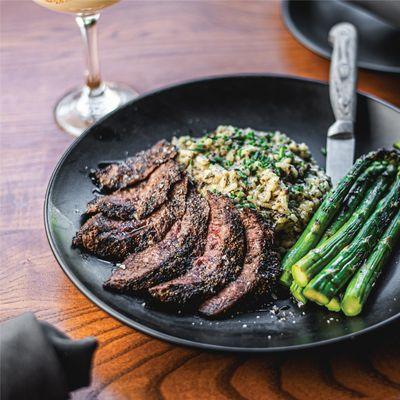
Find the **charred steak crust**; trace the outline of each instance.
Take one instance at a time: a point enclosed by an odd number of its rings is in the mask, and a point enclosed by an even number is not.
[[[134,238],[145,228],[145,223],[136,220],[126,221],[119,221],[110,219],[101,214],[96,214],[86,221],[73,240],[73,246],[78,246],[93,254],[103,258],[119,260],[119,254],[126,254],[130,252],[130,248]]]
[[[126,258],[131,253],[140,251],[151,245],[161,241],[176,220],[182,218],[185,211],[188,186],[188,179],[185,177],[175,185],[170,195],[170,199],[161,206],[161,207],[148,217],[142,220],[135,219],[126,221],[120,221],[111,219],[99,213],[90,218],[81,228],[73,240],[73,245],[81,247],[91,253],[103,258],[110,259],[114,261],[120,261]]]
[[[231,282],[213,297],[207,300],[200,306],[199,310],[203,315],[215,317],[224,313],[247,296],[259,292],[265,293],[273,287],[279,274],[279,258],[278,254],[274,249],[274,231],[269,227],[258,213],[249,209],[245,209],[241,211],[241,219],[245,229],[247,249],[242,270],[237,279]]]
[[[150,294],[162,302],[169,302],[186,303],[192,299],[200,299],[214,294],[228,283],[236,278],[242,267],[245,248],[245,239],[243,227],[238,211],[227,197],[219,196],[209,193],[207,197],[210,207],[210,222],[208,228],[204,253],[193,260],[189,270],[182,276],[149,289]]]
[[[88,204],[86,214],[91,214],[101,212],[105,215],[111,218],[124,220],[133,218],[140,219],[145,218],[162,205],[168,198],[168,196],[175,183],[182,179],[182,173],[177,162],[173,160],[169,160],[154,170],[146,181],[138,183],[135,186],[119,190],[109,195],[99,197]]]
[[[182,178],[182,173],[177,162],[173,160],[169,160],[156,169],[150,176],[147,183],[139,194],[137,210],[136,212],[137,218],[141,219],[149,215],[166,201],[173,185]]]
[[[160,165],[175,157],[177,148],[165,140],[161,140],[149,149],[138,153],[134,156],[127,159],[119,163],[113,163],[103,168],[98,169],[90,175],[98,187],[107,191],[112,191],[132,185],[145,179]]]
[[[190,257],[201,242],[204,237],[207,230],[207,223],[209,212],[208,202],[192,188],[188,196],[186,210],[182,220],[176,222],[163,240],[139,253],[133,254],[126,259],[123,263],[123,269],[116,270],[104,285],[105,288],[118,291],[127,292],[137,291],[146,289],[153,285],[175,277],[184,272],[190,261]]]
[[[280,258],[274,247],[274,232],[257,212],[247,209],[239,211],[228,197],[209,193],[205,198],[197,192],[175,160],[177,148],[163,139],[146,151],[142,151],[124,161],[111,164],[94,172],[91,177],[99,187],[110,194],[101,196],[88,203],[86,214],[91,217],[82,225],[73,240],[73,244],[97,256],[114,261],[123,261],[121,268],[117,269],[103,285],[106,289],[129,293],[146,290],[158,301],[197,305],[201,314],[211,317],[222,315],[249,296],[264,294],[271,290],[280,272]]]
[[[110,218],[124,220],[134,219],[136,211],[137,205],[138,193],[140,192],[140,188],[143,184],[143,182],[130,188],[121,190],[109,195],[98,197],[87,204],[86,214],[89,215],[100,213]]]

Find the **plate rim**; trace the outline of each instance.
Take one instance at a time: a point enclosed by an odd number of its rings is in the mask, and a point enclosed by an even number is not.
[[[315,342],[290,346],[268,347],[244,347],[217,345],[194,341],[170,335],[149,327],[139,322],[134,321],[108,305],[83,284],[58,253],[56,246],[56,240],[50,227],[49,213],[50,199],[58,173],[65,160],[77,145],[96,127],[112,115],[142,99],[164,91],[192,84],[217,80],[243,78],[275,78],[328,86],[326,82],[321,80],[290,75],[270,73],[242,73],[238,74],[232,74],[214,75],[187,80],[160,87],[142,94],[138,97],[108,114],[86,130],[68,146],[56,164],[49,180],[46,190],[43,208],[43,215],[46,237],[53,255],[63,272],[82,294],[90,301],[111,317],[140,332],[176,345],[181,345],[204,350],[221,351],[239,353],[266,353],[289,352],[325,346],[345,341],[381,328],[386,325],[392,324],[395,320],[400,320],[400,313],[396,314],[391,317],[357,332]],[[399,113],[400,109],[392,104],[373,95],[360,91],[356,92],[361,95],[371,99]]]
[[[312,41],[305,35],[303,33],[294,22],[290,15],[290,5],[294,3],[293,0],[281,0],[281,13],[283,21],[285,25],[293,37],[302,45],[306,48],[311,51],[315,54],[320,56],[330,61],[330,53],[326,51],[320,46],[316,44]],[[365,69],[380,72],[394,74],[400,74],[400,67],[392,67],[366,61],[358,60],[358,67]]]

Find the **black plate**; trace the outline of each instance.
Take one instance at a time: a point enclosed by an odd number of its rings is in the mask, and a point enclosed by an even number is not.
[[[214,78],[191,82],[157,91],[142,97],[113,113],[88,130],[70,146],[58,164],[50,181],[45,203],[45,221],[48,238],[56,258],[67,275],[84,294],[106,312],[132,327],[149,334],[171,342],[205,348],[236,351],[252,351],[263,352],[296,349],[329,343],[371,330],[400,316],[400,254],[398,250],[390,262],[362,316],[348,319],[339,314],[334,314],[318,307],[307,307],[300,310],[287,299],[275,301],[277,306],[290,308],[274,316],[269,309],[250,312],[220,321],[211,322],[192,315],[174,314],[148,304],[144,299],[113,294],[102,289],[102,283],[110,274],[113,265],[71,248],[71,240],[80,225],[80,215],[93,195],[94,187],[87,175],[88,169],[96,167],[99,162],[123,158],[149,146],[160,139],[189,133],[199,135],[221,124],[230,124],[240,127],[251,127],[262,130],[281,130],[297,141],[306,142],[319,163],[324,166],[324,158],[320,150],[325,144],[327,129],[333,119],[328,98],[327,84],[295,78],[274,76],[247,75],[243,76]],[[399,138],[400,112],[393,107],[369,96],[358,94],[357,155],[382,146],[390,147]]]
[[[358,8],[341,1],[332,0],[314,1],[302,1],[282,0],[282,11],[285,24],[291,32],[305,47],[322,56],[329,59],[332,50],[328,40],[328,34],[331,27],[340,22],[351,22],[357,29],[359,38],[358,55],[358,66],[365,68],[385,72],[400,73],[400,30],[393,27],[372,16],[368,13]]]

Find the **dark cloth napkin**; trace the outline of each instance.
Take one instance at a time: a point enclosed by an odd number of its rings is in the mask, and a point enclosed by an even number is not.
[[[5,322],[0,325],[0,359],[1,376],[0,383],[2,400],[37,399],[45,400],[49,399],[56,400],[69,398],[69,392],[90,384],[90,372],[93,355],[97,345],[97,339],[89,337],[81,340],[72,340],[53,326],[45,322],[38,321],[31,312]]]

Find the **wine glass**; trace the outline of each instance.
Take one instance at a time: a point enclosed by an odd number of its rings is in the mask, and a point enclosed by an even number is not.
[[[102,81],[100,73],[97,43],[97,23],[102,9],[118,2],[120,0],[33,0],[34,2],[51,10],[75,14],[75,18],[80,30],[83,41],[86,63],[86,81],[84,85],[69,92],[60,99],[54,108],[54,116],[57,123],[63,130],[75,136],[79,136],[84,130],[109,112],[138,96],[136,91],[124,85]]]

